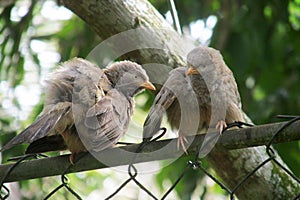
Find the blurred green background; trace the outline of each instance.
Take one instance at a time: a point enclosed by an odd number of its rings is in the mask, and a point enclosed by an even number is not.
[[[222,0],[187,0],[183,1],[175,0],[179,18],[184,35],[191,37],[197,42],[209,45],[220,50],[226,62],[233,72],[237,81],[242,100],[244,110],[256,124],[261,124],[279,121],[273,116],[280,114],[300,115],[300,0],[270,0],[252,1]],[[43,81],[59,62],[67,60],[73,57],[85,57],[101,40],[83,21],[66,9],[58,5],[56,1],[46,0],[42,1],[32,0],[13,0],[9,1],[0,1],[0,137],[0,144],[3,145],[32,122],[43,108]],[[72,187],[87,200],[95,197],[112,193],[127,176],[116,171],[108,169],[69,175]],[[225,199],[224,192],[198,171],[189,171],[172,194],[173,198],[184,199],[207,199],[211,197]],[[50,177],[37,180],[25,181],[18,183],[15,195],[19,195],[21,199],[41,199],[59,184],[59,178]],[[156,188],[158,194],[163,192],[178,176],[178,169],[183,169],[186,161],[180,160],[147,177],[148,184]],[[296,175],[300,176],[300,141],[275,145],[283,159]],[[138,124],[142,124],[154,97],[149,93],[142,93],[137,99],[137,106],[135,118]],[[172,20],[167,0],[149,0],[153,5],[166,19],[171,24]],[[6,162],[7,158],[23,154],[25,146],[18,146],[2,154],[2,162]],[[126,189],[132,191],[134,197],[124,193],[121,199],[131,199],[140,198],[143,192],[135,191],[136,187],[132,185]],[[56,194],[55,199],[68,199],[72,196],[65,190],[61,190]]]

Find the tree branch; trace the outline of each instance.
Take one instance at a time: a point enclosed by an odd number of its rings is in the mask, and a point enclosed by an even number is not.
[[[167,65],[170,69],[185,65],[184,59],[187,53],[194,47],[193,42],[179,36],[179,34],[171,27],[151,4],[146,0],[135,0],[130,3],[123,1],[87,1],[61,0],[61,3],[66,7],[72,11],[82,19],[104,40],[130,30],[135,30],[144,28],[149,29],[145,34],[139,34],[135,37],[125,37],[120,41],[109,45],[115,52],[122,52],[123,48],[130,46],[135,46],[138,47],[129,52],[125,52],[121,59],[129,59],[137,62],[141,64],[148,63],[157,63]],[[151,81],[152,79],[151,74],[147,71]],[[146,46],[156,48],[142,48]],[[167,72],[157,74],[167,74]]]
[[[121,151],[117,148],[110,149],[99,153],[100,154],[107,159],[105,163],[110,163],[110,167],[125,165],[132,163],[138,163],[176,158],[186,154],[177,149],[177,139],[168,139],[159,141],[152,142],[145,146],[139,154],[134,158],[135,155],[129,156],[124,156],[121,152],[136,152],[139,144],[130,145],[121,147],[119,147],[125,151]],[[229,130],[223,133],[216,145],[216,151],[228,151],[231,149],[236,149],[264,145],[268,143],[276,131],[283,126],[286,122],[277,123],[258,126],[249,128],[245,128],[233,130]],[[45,177],[63,174],[70,164],[68,159],[68,155],[63,155],[61,156],[45,158],[35,160],[25,161],[19,164],[7,178],[4,182],[11,182]],[[71,167],[67,173],[71,173],[97,169],[106,168],[108,167],[99,161],[90,154],[87,154]],[[300,140],[300,121],[297,121],[289,126],[274,138],[273,144],[278,143]],[[189,154],[195,154],[201,145],[205,135],[199,135],[195,137],[189,137],[188,140],[191,141],[194,139],[189,149]],[[4,177],[8,170],[15,164],[5,164],[0,166],[0,177]],[[157,152],[156,151],[165,147],[166,145],[170,145],[170,147],[163,151],[165,153]]]

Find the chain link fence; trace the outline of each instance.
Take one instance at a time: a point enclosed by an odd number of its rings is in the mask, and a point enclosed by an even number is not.
[[[150,189],[141,182],[136,179],[139,173],[137,169],[133,164],[135,157],[132,161],[128,166],[128,174],[129,178],[122,183],[112,194],[105,198],[107,200],[111,199],[117,195],[122,189],[126,189],[127,184],[131,182],[135,183],[137,187],[141,189],[148,194],[151,198],[156,200],[161,199],[167,199],[168,196],[174,189],[181,180],[184,177],[188,170],[200,170],[209,177],[225,191],[226,191],[231,199],[235,199],[235,195],[237,190],[252,176],[261,168],[266,164],[272,161],[282,169],[300,185],[300,179],[296,176],[288,169],[281,163],[276,159],[276,155],[273,149],[272,145],[275,138],[282,133],[284,129],[285,129],[296,121],[300,120],[300,116],[291,116],[292,119],[287,122],[276,131],[276,132],[265,146],[265,148],[268,158],[262,162],[257,165],[253,170],[244,177],[236,184],[234,188],[230,189],[220,180],[209,172],[202,164],[197,155],[196,154],[194,159],[187,162],[184,169],[179,175],[177,179],[168,190],[167,189],[161,197],[160,197],[152,193]],[[10,195],[10,191],[4,184],[7,178],[11,173],[20,163],[29,158],[39,158],[40,156],[45,157],[45,155],[27,155],[20,158],[9,169],[5,174],[0,183],[1,191],[0,199],[7,199]],[[70,182],[66,175],[70,169],[74,165],[70,165],[61,175],[61,184],[59,185],[46,195],[44,199],[48,199],[61,189],[64,188],[69,192],[77,199],[82,199],[80,195],[76,191],[71,188],[69,184]],[[140,152],[145,146],[152,142],[157,140],[164,135],[167,129],[162,128],[163,133],[158,136],[150,141],[141,143],[139,147],[136,151],[136,153]],[[300,199],[300,193],[294,196],[293,200]],[[237,123],[236,125],[241,128],[241,124]],[[285,115],[280,117],[286,117]],[[76,160],[78,161],[81,157]]]

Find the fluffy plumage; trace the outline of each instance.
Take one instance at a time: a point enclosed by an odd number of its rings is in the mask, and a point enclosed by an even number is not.
[[[188,75],[191,74],[191,79],[194,86],[194,90],[199,97],[199,105],[205,108],[206,112],[202,114],[205,116],[210,116],[210,124],[217,126],[221,133],[224,128],[225,128],[227,123],[231,123],[237,121],[243,121],[243,113],[241,107],[241,101],[236,82],[232,72],[226,65],[220,52],[212,48],[204,46],[199,46],[190,52],[187,57],[187,61],[189,68],[187,72]],[[199,74],[202,80],[200,84],[194,82],[199,78]],[[206,88],[203,86],[206,85]]]
[[[194,135],[202,128],[202,124],[195,123],[196,120],[200,123],[199,108],[198,103],[197,96],[194,92],[189,78],[185,75],[187,68],[183,67],[180,67],[173,70],[169,73],[169,77],[157,95],[151,107],[148,115],[144,123],[143,133],[143,137],[146,141],[150,139],[159,131],[163,116],[166,112],[170,125],[173,130],[179,130],[179,137],[186,135]],[[183,141],[179,141],[178,145],[182,145]]]
[[[76,153],[88,150],[99,151],[114,145],[127,130],[133,112],[134,102],[133,97],[144,88],[155,90],[155,87],[150,83],[147,75],[140,65],[129,61],[117,62],[103,71],[95,65],[83,59],[75,58],[62,64],[61,68],[54,72],[47,81],[47,85],[45,91],[46,95],[44,109],[35,122],[19,134],[1,149],[1,151],[8,149],[17,144],[24,143],[31,143],[25,153],[36,153],[69,149],[72,153],[70,160],[72,163]]]
[[[178,144],[186,151],[185,145],[186,141],[185,136],[188,134],[194,134],[207,131],[209,127],[217,127],[221,132],[227,123],[231,123],[235,121],[243,121],[240,98],[235,80],[231,71],[225,64],[221,55],[218,51],[208,47],[201,46],[194,49],[187,56],[188,68],[181,67],[171,71],[168,79],[156,97],[144,124],[143,136],[146,140],[150,138],[159,130],[165,109],[168,117],[168,121],[173,129],[178,130],[179,134]],[[195,107],[195,98],[197,105]]]

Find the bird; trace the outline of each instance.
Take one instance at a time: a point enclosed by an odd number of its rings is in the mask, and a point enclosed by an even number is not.
[[[130,120],[133,114],[134,104],[135,103],[133,97],[144,89],[155,90],[155,86],[150,81],[144,69],[138,64],[128,61],[121,62],[118,62],[108,67],[105,71],[105,73],[112,84],[113,89],[109,90],[105,97],[99,101],[91,108],[87,112],[87,116],[84,123],[93,131],[87,134],[92,134],[88,137],[89,141],[88,144],[92,147],[91,149],[95,151],[100,151],[107,146],[111,146],[111,140],[115,144],[119,139],[127,131]]]
[[[62,63],[60,68],[50,75],[49,79],[46,82],[44,109],[34,122],[10,141],[0,150],[1,152],[14,146],[23,143],[30,143],[24,154],[48,152],[49,151],[60,151],[68,149],[71,153],[69,159],[70,163],[74,164],[74,157],[77,153],[89,150],[100,151],[113,146],[126,131],[133,113],[134,103],[133,97],[145,88],[155,90],[154,86],[150,81],[145,71],[139,64],[129,61],[122,61],[114,63],[106,68],[102,70],[96,65],[82,58],[74,58],[66,62]]]
[[[151,140],[154,135],[160,130],[161,123],[165,113],[171,126],[172,130],[178,130],[178,141],[177,145],[179,149],[180,145],[186,153],[186,148],[184,144],[186,141],[185,135],[193,135],[197,134],[198,130],[201,125],[202,121],[200,120],[198,103],[197,96],[194,91],[189,77],[186,76],[187,67],[179,67],[174,69],[169,72],[169,76],[159,92],[156,96],[148,114],[145,120],[143,127],[143,140],[147,141]],[[197,121],[200,123],[193,123]]]
[[[241,109],[241,100],[233,74],[224,62],[220,52],[212,48],[204,46],[199,46],[189,52],[187,56],[187,67],[179,67],[172,70],[167,80],[157,95],[151,107],[148,115],[144,123],[143,134],[144,141],[150,140],[158,131],[165,111],[172,130],[178,130],[178,138],[177,146],[181,148],[187,155],[187,150],[186,145],[187,141],[186,137],[188,134],[193,135],[203,133],[207,133],[211,127],[215,127],[220,133],[226,128],[227,124],[237,121],[243,121],[243,113]]]
[[[241,100],[236,81],[232,72],[225,62],[220,52],[213,48],[205,46],[199,46],[190,51],[187,56],[187,61],[188,69],[185,74],[190,77],[193,84],[201,76],[201,84],[194,84],[195,93],[199,95],[199,105],[205,107],[206,113],[203,113],[204,116],[209,116],[210,120],[209,123],[216,126],[220,134],[227,126],[227,124],[239,121],[244,121]],[[203,85],[205,83],[207,89],[203,90]]]

